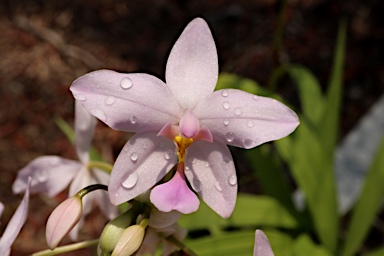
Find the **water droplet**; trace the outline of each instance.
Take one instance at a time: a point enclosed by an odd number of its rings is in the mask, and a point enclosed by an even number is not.
[[[85,101],[86,100],[86,96],[84,94],[80,93],[76,94],[74,94],[74,98],[77,100],[81,101]]]
[[[235,186],[237,183],[237,179],[236,175],[231,175],[228,179],[228,183],[233,186]]]
[[[93,77],[94,75],[93,74],[89,74],[89,77]]]
[[[99,109],[92,109],[91,108],[90,113],[100,120],[104,122],[107,120],[106,114],[105,114],[103,110]]]
[[[206,162],[205,165],[207,167],[209,167],[210,166],[209,162]]]
[[[222,90],[221,94],[223,97],[227,97],[229,94],[227,90]]]
[[[112,83],[112,79],[108,78],[107,81],[110,83]]]
[[[242,111],[241,108],[237,107],[239,108],[235,108],[234,110],[234,114],[237,116],[241,115]]]
[[[49,160],[51,161],[49,161],[51,166],[55,166],[56,165],[60,162],[60,158],[58,157],[54,157]]]
[[[216,182],[215,185],[215,189],[220,192],[222,192],[222,189],[219,182]]]
[[[130,122],[133,124],[135,124],[138,120],[136,116],[132,115],[130,118]]]
[[[121,87],[126,90],[127,89],[131,88],[133,85],[133,83],[131,79],[126,77],[127,78],[123,78],[120,83]]]
[[[147,149],[147,146],[144,142],[143,147],[143,149]]]
[[[225,164],[228,164],[232,159],[228,157],[224,157],[223,160]]]
[[[245,149],[246,148],[248,149],[254,147],[256,143],[255,142],[255,141],[249,139],[245,139],[244,142]]]
[[[36,178],[38,182],[43,182],[47,181],[48,177],[48,175],[47,171],[43,169],[43,170],[38,171],[35,177],[36,177]]]
[[[133,188],[136,184],[138,179],[138,175],[136,173],[132,173],[132,174],[128,176],[128,178],[124,181],[123,181],[122,185],[126,188]]]
[[[255,95],[251,98],[253,98],[253,100],[259,100],[259,96]]]
[[[228,126],[230,122],[229,119],[226,118],[223,123],[224,123],[224,126]]]
[[[170,151],[166,151],[164,154],[164,158],[167,160],[171,159],[172,155]]]
[[[115,103],[115,97],[113,96],[108,96],[105,100],[105,104],[107,105],[111,105]]]
[[[187,172],[191,171],[189,167],[187,166],[185,166],[185,172]]]
[[[226,110],[228,110],[230,108],[230,104],[228,102],[224,102],[223,104],[223,108]]]
[[[135,152],[133,153],[132,153],[130,157],[133,162],[136,162],[138,158],[138,154]]]
[[[202,190],[202,186],[200,181],[196,179],[193,179],[193,182],[191,184],[192,188],[197,192],[200,192]]]
[[[191,163],[194,164],[196,163],[196,158],[192,158],[194,159],[191,159]]]
[[[228,142],[232,142],[235,138],[235,136],[233,132],[228,132],[225,136],[225,137],[227,141]]]
[[[252,128],[254,126],[254,122],[252,120],[248,120],[246,124],[247,127]]]

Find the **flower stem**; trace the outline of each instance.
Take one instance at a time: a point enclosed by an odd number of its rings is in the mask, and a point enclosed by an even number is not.
[[[46,250],[42,251],[32,254],[32,256],[47,256],[56,255],[68,252],[85,248],[92,246],[97,245],[98,241],[98,239],[93,240],[85,241],[81,242],[72,244],[59,247],[53,250]]]
[[[92,184],[94,185],[90,185],[80,190],[76,195],[80,197],[81,198],[86,195],[86,194],[95,190],[102,189],[106,191],[108,191],[108,186],[100,184]]]
[[[110,164],[105,162],[99,161],[90,161],[87,166],[87,167],[91,169],[92,168],[97,168],[102,170],[108,173],[109,175],[112,171],[113,167],[114,166]]]
[[[190,256],[197,256],[197,254],[184,244],[178,240],[173,236],[167,236],[169,237],[164,238],[168,241],[172,243],[178,247]]]

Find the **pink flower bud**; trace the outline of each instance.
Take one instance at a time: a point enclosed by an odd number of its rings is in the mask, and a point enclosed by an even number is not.
[[[68,198],[57,207],[54,210],[51,214],[47,222],[46,231],[46,238],[48,246],[51,250],[55,249],[64,236],[68,234],[71,230],[79,221],[82,214],[82,201],[79,196],[75,195],[75,196]]]

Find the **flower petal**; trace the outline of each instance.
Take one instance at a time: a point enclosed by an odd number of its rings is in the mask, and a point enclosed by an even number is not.
[[[175,210],[185,214],[189,214],[198,210],[200,202],[197,197],[188,187],[184,177],[183,170],[179,170],[179,168],[183,168],[183,164],[179,164],[178,169],[175,174],[171,180],[163,184],[159,185],[152,189],[150,196],[151,201],[160,211],[165,212],[169,212]]]
[[[70,160],[55,156],[43,156],[35,159],[18,172],[17,178],[13,184],[13,192],[17,194],[26,190],[28,177],[32,177],[30,193],[46,193],[49,197],[53,197],[65,189],[82,166],[82,164],[77,161]]]
[[[255,235],[254,255],[255,256],[274,256],[271,246],[267,237],[263,231],[261,230],[256,230]]]
[[[21,202],[16,211],[9,222],[0,240],[0,255],[9,255],[11,245],[14,241],[19,233],[25,222],[27,217],[29,205],[30,187],[31,179],[28,179],[24,196]]]
[[[4,208],[4,204],[0,202],[0,216],[1,218]]]
[[[181,112],[179,106],[170,89],[159,79],[151,75],[145,74],[125,74],[107,70],[101,70],[86,74],[75,80],[70,88],[75,98],[80,101],[85,108],[93,115],[114,129],[130,132],[158,131],[168,122],[176,122]]]
[[[213,91],[217,83],[218,71],[218,60],[216,48],[211,32],[206,22],[200,18],[196,18],[189,23],[176,42],[171,51],[167,62],[166,71],[166,82],[181,105],[185,108],[192,109],[196,104]]]
[[[295,130],[299,123],[297,115],[288,107],[274,99],[258,96],[238,90],[232,89],[226,89],[214,92],[202,101],[193,111],[199,120],[200,124],[208,127],[213,135],[214,139],[226,144],[249,149],[266,142],[279,139],[286,136]]]
[[[129,200],[139,195],[149,189],[159,181],[177,162],[176,147],[172,141],[165,137],[155,135],[158,133],[139,133],[134,135],[126,144],[117,159],[110,177],[109,188],[108,188],[110,200],[113,204],[117,205]]]
[[[96,118],[89,113],[82,105],[79,101],[75,101],[75,143],[77,154],[82,163],[87,163],[89,160],[89,151],[91,146],[91,142],[92,138],[97,122]]]
[[[177,222],[177,220],[181,217],[181,213],[177,211],[163,212],[156,209],[156,207],[151,207],[150,217],[149,219],[148,226],[153,227],[151,228],[161,229],[172,225]]]
[[[237,194],[237,181],[235,167],[229,150],[226,145],[216,142],[197,141],[191,144],[188,148],[185,165],[185,173],[192,187],[209,206],[223,218],[228,218],[232,213],[235,206]]]
[[[180,120],[179,125],[180,133],[184,136],[188,138],[191,138],[198,134],[200,129],[198,120],[191,110],[187,110],[182,116]]]

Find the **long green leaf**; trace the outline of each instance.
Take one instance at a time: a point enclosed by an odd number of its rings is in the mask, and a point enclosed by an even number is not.
[[[307,255],[314,256],[329,256],[333,255],[324,248],[324,247],[314,244],[314,243],[308,235],[304,234],[304,235],[299,236],[294,242],[292,250],[292,256],[309,256]]]
[[[370,227],[381,207],[382,200],[384,195],[384,156],[384,135],[374,160],[369,170],[360,196],[353,210],[349,229],[346,237],[345,246],[343,252],[344,256],[354,255],[356,251],[360,248],[366,237]]]
[[[237,200],[236,207],[231,217],[227,220],[222,218],[212,211],[206,204],[202,202],[198,211],[191,214],[182,216],[179,221],[179,225],[190,230],[205,229],[211,227],[222,227],[220,228],[231,226],[239,227],[243,226],[266,226],[290,228],[294,228],[298,226],[296,219],[281,205],[279,204],[277,200],[266,196],[259,196],[239,194]]]

